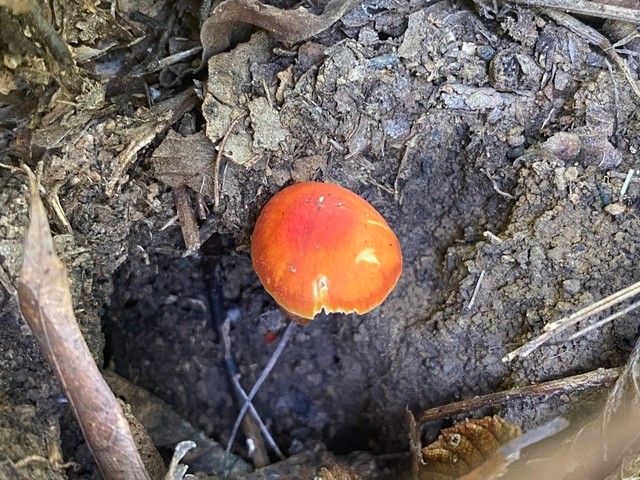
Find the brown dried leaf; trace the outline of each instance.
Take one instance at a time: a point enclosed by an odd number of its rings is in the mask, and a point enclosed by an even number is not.
[[[215,147],[202,131],[185,137],[176,132],[170,131],[167,136],[154,152],[151,159],[156,178],[173,188],[185,186],[210,198],[214,196],[214,163],[216,156]]]
[[[335,464],[329,468],[322,467],[317,478],[321,480],[366,480],[366,478],[351,469]]]
[[[449,428],[443,429],[437,441],[427,446],[422,449],[423,462],[420,466],[419,480],[440,480],[457,478],[470,472],[475,468],[483,463],[504,444],[521,435],[521,431],[519,427],[504,420],[498,416],[479,419],[467,419]]]
[[[23,267],[18,287],[18,293],[21,310],[59,380],[91,450],[105,478],[114,479],[150,479],[134,443],[128,424],[115,397],[104,380],[93,359],[75,319],[67,274],[64,265],[56,255],[46,213],[38,192],[35,180],[31,178],[31,221],[25,238]]]
[[[232,43],[231,37],[245,24],[251,24],[262,28],[272,33],[276,39],[287,44],[295,44],[316,35],[325,30],[358,4],[359,0],[331,0],[321,15],[315,15],[307,12],[302,8],[294,10],[285,10],[261,3],[257,0],[225,0],[216,7],[209,18],[205,22],[201,31],[201,40],[203,47],[203,60],[207,60],[211,56],[226,50]],[[221,28],[224,34],[221,36]]]

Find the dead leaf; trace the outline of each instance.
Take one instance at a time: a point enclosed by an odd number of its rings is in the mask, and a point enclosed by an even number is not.
[[[20,306],[25,319],[39,342],[61,385],[88,444],[105,479],[150,479],[134,443],[128,424],[115,397],[104,380],[95,363],[79,328],[73,311],[71,294],[65,266],[55,253],[53,240],[43,203],[40,199],[35,179],[30,178],[31,200],[31,220],[25,239],[23,264],[18,289]]]
[[[438,440],[422,449],[422,459],[419,476],[420,480],[428,480],[446,478],[457,478],[470,472],[475,468],[481,465],[504,444],[521,435],[521,429],[516,425],[507,422],[498,416],[488,417],[480,419],[467,419],[441,431]]]
[[[204,133],[200,132],[187,136],[183,136],[174,131],[170,131],[165,139],[155,150],[151,158],[154,172],[156,178],[175,189],[182,186],[187,186],[196,192],[201,193],[212,200],[214,193],[214,163],[217,153],[214,146]]]
[[[359,3],[359,0],[331,0],[321,15],[312,14],[301,8],[294,10],[286,10],[267,5],[255,0],[225,0],[214,9],[211,15],[205,22],[201,31],[201,39],[203,47],[203,61],[229,48],[233,41],[232,36],[245,24],[255,25],[272,33],[277,40],[287,44],[295,44],[320,33],[328,28]]]

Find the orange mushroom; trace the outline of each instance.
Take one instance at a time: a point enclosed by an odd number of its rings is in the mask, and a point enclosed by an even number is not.
[[[280,306],[300,323],[306,323],[321,311],[363,314],[380,305],[394,288],[402,271],[402,257],[399,241],[382,216],[366,201],[354,193],[338,185],[325,183],[306,182],[292,185],[277,193],[264,207],[258,219],[252,236],[251,253],[254,268],[262,284]]]

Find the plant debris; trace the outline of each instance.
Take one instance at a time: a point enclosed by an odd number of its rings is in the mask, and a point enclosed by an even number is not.
[[[85,342],[74,316],[71,295],[65,267],[56,254],[45,210],[39,196],[36,180],[30,176],[31,207],[31,222],[25,239],[24,262],[18,287],[20,305],[25,318],[44,351],[61,385],[102,472],[108,478],[150,478],[137,450],[129,426],[115,397],[101,375]]]

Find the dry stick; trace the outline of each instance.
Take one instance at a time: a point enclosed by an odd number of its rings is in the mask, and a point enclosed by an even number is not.
[[[180,221],[180,226],[186,249],[185,257],[197,252],[201,245],[200,236],[197,221],[191,202],[190,193],[186,186],[182,185],[173,190],[173,197],[176,207],[177,214]]]
[[[28,0],[28,4],[30,8],[29,18],[33,27],[39,32],[40,38],[49,49],[55,59],[67,67],[72,67],[74,63],[68,45],[47,19],[38,2],[34,0]]]
[[[419,480],[420,474],[420,467],[422,463],[422,448],[421,433],[417,423],[413,414],[407,407],[406,410],[406,417],[409,431],[408,435],[409,439],[410,452],[412,471],[412,480]]]
[[[430,409],[423,412],[418,421],[418,426],[434,420],[455,415],[510,402],[515,400],[528,399],[555,394],[568,393],[591,388],[598,388],[613,382],[620,376],[621,368],[612,368],[610,369],[600,369],[587,373],[534,385],[509,390],[501,392],[496,392],[482,396]]]
[[[257,422],[262,433],[265,438],[265,441],[281,461],[286,459],[286,458],[271,435],[255,408],[250,402],[246,393],[240,384],[237,376],[234,376],[232,380],[234,385],[240,396],[244,402],[249,402],[249,411]]]
[[[250,392],[242,407],[234,425],[227,447],[226,451],[230,452],[241,422],[258,390],[260,388],[275,365],[295,327],[296,323],[292,321],[290,321],[284,332],[282,337],[264,369],[255,383]]]
[[[545,332],[534,339],[503,357],[502,362],[509,362],[518,357],[524,358],[537,348],[559,333],[576,324],[596,314],[621,302],[640,293],[640,281],[599,301],[592,304],[569,316],[548,324],[544,328]]]
[[[640,282],[636,282],[628,287],[624,288],[605,298],[592,304],[585,308],[563,319],[547,324],[543,329],[548,332],[560,331],[585,319],[598,313],[619,303],[640,293]]]
[[[81,333],[74,314],[69,282],[64,264],[56,255],[52,237],[45,210],[32,172],[28,170],[31,198],[31,221],[25,237],[24,259],[18,290],[20,306],[25,319],[39,343],[59,381],[90,449],[105,479],[110,480],[148,480],[149,476],[138,452],[127,421],[117,400],[102,376]]]
[[[236,392],[240,398],[243,404],[248,403],[250,412],[257,423],[265,441],[274,452],[280,459],[286,459],[273,438],[253,405],[239,382],[239,375],[232,372],[237,372],[237,368],[231,354],[231,339],[229,333],[230,321],[228,317],[224,322],[220,330],[222,334],[225,353],[224,357],[228,367],[231,372],[230,376]]]
[[[253,416],[247,415],[242,420],[241,425],[247,439],[249,454],[256,469],[264,468],[271,463],[258,422]],[[225,348],[225,357],[224,355],[225,366],[238,404],[241,405],[245,402],[246,395],[241,395],[237,387],[239,374],[237,367],[231,355],[231,341],[228,333],[230,324],[229,316],[227,317],[221,326],[220,331],[223,337],[223,341]]]

